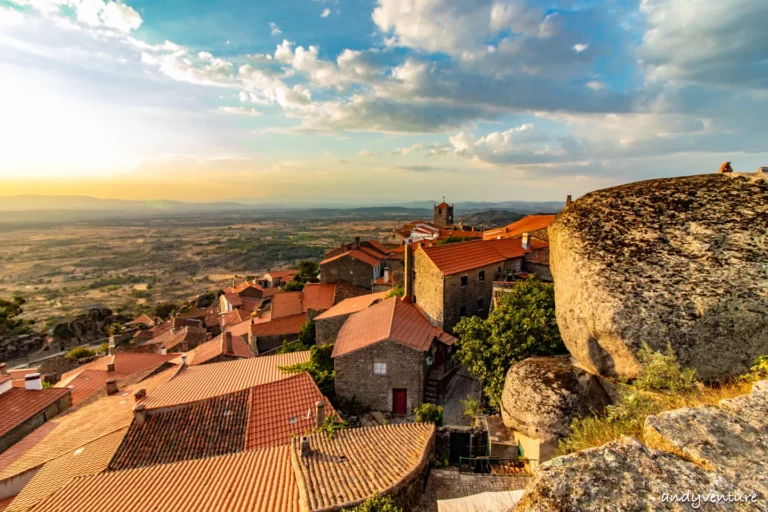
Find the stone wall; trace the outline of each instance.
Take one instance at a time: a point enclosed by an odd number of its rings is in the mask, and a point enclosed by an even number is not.
[[[442,326],[444,317],[444,303],[443,299],[444,281],[444,276],[422,250],[416,250],[414,253],[414,260],[413,265],[415,277],[413,280],[413,292],[416,299],[416,303],[424,312],[432,324],[436,326]]]
[[[315,320],[316,332],[316,341],[318,345],[335,342],[337,335],[344,324],[351,314],[341,315],[324,319]]]
[[[320,266],[321,270],[321,283],[335,283],[341,281],[370,290],[372,286],[374,272],[371,266],[350,256],[345,256]]]
[[[334,359],[334,367],[336,372],[335,387],[337,395],[347,398],[355,397],[375,410],[392,412],[392,389],[407,389],[408,411],[422,404],[425,373],[424,366],[424,353],[390,340],[386,340],[368,347]],[[387,363],[387,375],[373,375],[374,363]]]
[[[523,262],[522,270],[535,275],[538,280],[544,282],[553,282],[554,280],[549,266],[547,265],[537,264],[528,262]]]
[[[273,351],[282,346],[283,341],[292,342],[298,340],[298,333],[294,334],[290,334],[267,336],[261,336],[252,338],[251,345],[252,352],[256,355],[262,355],[267,352]]]
[[[80,365],[76,359],[66,358],[66,355],[60,355],[34,364],[40,374],[45,377],[47,381],[55,383],[59,381],[62,375],[67,372],[78,367]]]
[[[437,429],[435,447],[435,455],[438,460],[443,458],[450,459],[450,438],[452,433],[465,433],[470,435],[470,457],[482,457],[487,455],[488,435],[486,431],[481,428],[470,426],[445,426]]]

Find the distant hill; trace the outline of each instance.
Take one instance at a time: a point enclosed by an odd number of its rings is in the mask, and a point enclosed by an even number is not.
[[[491,229],[504,226],[516,221],[526,216],[526,214],[500,209],[491,209],[459,215],[458,220],[465,225],[474,227],[477,229]]]

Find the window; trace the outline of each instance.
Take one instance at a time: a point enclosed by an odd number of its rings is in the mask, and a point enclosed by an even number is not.
[[[466,306],[461,306],[459,312],[461,317],[467,316],[466,315]]]
[[[478,299],[477,304],[478,311],[482,311],[484,308],[484,300],[485,299],[482,298]]]
[[[468,284],[468,276],[462,276],[460,280],[460,286],[462,287],[466,287]]]
[[[478,281],[484,281],[485,279],[485,271],[480,271],[478,275]]]
[[[386,375],[387,373],[387,367],[386,363],[374,363],[374,375]]]

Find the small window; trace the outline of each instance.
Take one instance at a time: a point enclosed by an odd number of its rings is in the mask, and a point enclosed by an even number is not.
[[[374,375],[386,375],[387,373],[387,367],[386,363],[374,363]]]
[[[462,276],[460,282],[460,286],[462,287],[466,287],[468,284],[468,276]]]
[[[484,308],[484,300],[485,299],[482,298],[478,299],[477,304],[478,311],[482,311]]]
[[[478,275],[478,281],[484,281],[485,279],[485,271],[480,271]]]
[[[466,315],[466,306],[461,306],[459,312],[461,317],[467,316]]]
[[[296,424],[298,421],[298,417],[294,416],[289,418],[289,424]]]

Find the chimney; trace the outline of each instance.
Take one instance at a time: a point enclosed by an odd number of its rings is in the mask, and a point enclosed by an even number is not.
[[[355,248],[360,248],[360,238],[361,237],[357,236],[355,238]]]
[[[311,452],[309,436],[304,436],[301,440],[301,457],[305,458],[310,456]]]
[[[233,344],[232,335],[231,331],[228,331],[224,333],[224,352],[227,353],[233,353]]]
[[[134,394],[134,396],[135,402],[139,402],[144,398],[146,397],[146,390],[144,389],[138,389]]]
[[[174,335],[176,334],[177,329],[174,327],[172,327],[171,330],[171,334]]]
[[[414,290],[413,279],[414,258],[413,253],[413,249],[411,245],[406,245],[405,249],[404,264],[405,268],[404,269],[405,276],[404,277],[404,301],[411,303]]]
[[[527,232],[522,234],[522,248],[525,249],[529,249],[530,247],[530,233]]]
[[[167,355],[167,350],[165,346],[160,346],[160,354],[163,355]]]
[[[7,364],[5,363],[0,363],[0,375],[6,375],[8,374],[6,368],[7,368]]]
[[[138,426],[142,426],[146,421],[146,415],[145,406],[142,404],[138,404],[133,407],[134,417],[134,421]]]
[[[323,425],[326,417],[325,412],[325,404],[324,400],[319,400],[316,404],[316,427],[321,428]]]
[[[118,387],[117,383],[115,379],[108,379],[106,382],[107,395],[112,395],[118,392]]]
[[[107,372],[110,373],[114,373],[115,371],[115,365],[114,360],[107,364]]]
[[[186,368],[187,364],[187,356],[186,354],[182,354],[181,357],[181,366],[182,368]]]
[[[390,271],[391,270],[387,267],[384,268],[384,273],[383,275],[385,284],[389,282]]]
[[[42,390],[42,381],[40,373],[32,373],[25,376],[25,390]]]
[[[566,202],[566,208],[570,206],[572,203],[572,197],[571,195],[567,195]]]
[[[723,163],[722,163],[718,171],[719,174],[730,173],[734,172],[731,166],[731,162],[725,162]]]

